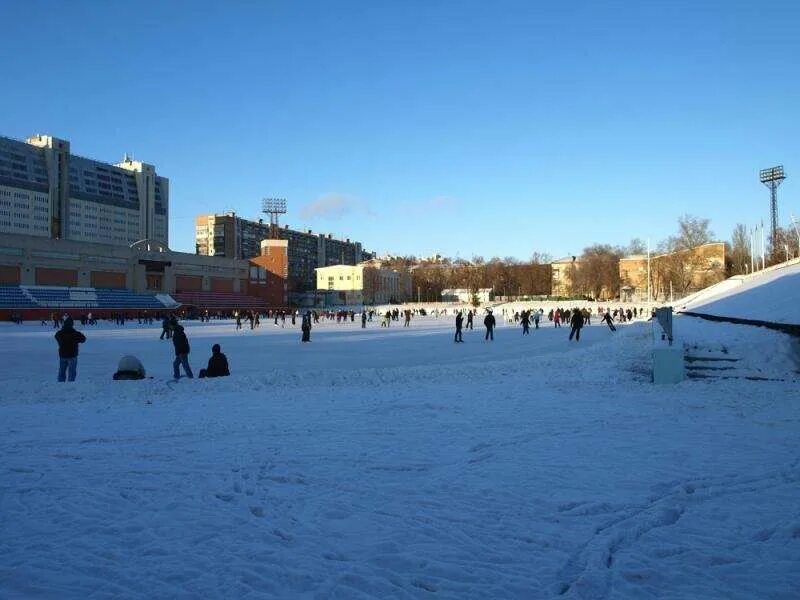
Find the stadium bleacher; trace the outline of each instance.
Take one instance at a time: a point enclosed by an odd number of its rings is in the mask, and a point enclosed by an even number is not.
[[[179,303],[192,305],[200,309],[264,309],[266,305],[265,301],[260,298],[237,293],[225,292],[194,291],[190,292],[180,292],[172,295]]]
[[[77,288],[54,286],[0,286],[0,309],[34,309],[38,308],[67,309],[151,310],[162,310],[166,308],[174,308],[178,305],[169,295],[138,294],[126,289]]]
[[[32,308],[36,308],[37,306],[28,296],[27,297],[19,286],[4,286],[0,286],[0,308],[9,309]]]

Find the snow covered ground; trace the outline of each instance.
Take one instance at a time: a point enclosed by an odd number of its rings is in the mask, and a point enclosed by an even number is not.
[[[580,344],[567,341],[568,330],[546,327],[523,339],[519,328],[501,325],[492,344],[484,342],[482,328],[465,332],[465,344],[453,344],[450,319],[416,318],[410,328],[327,324],[313,329],[311,345],[299,344],[299,330],[262,325],[261,330],[235,332],[231,323],[187,324],[195,373],[218,341],[232,364],[230,379],[170,381],[172,344],[157,339],[161,328],[137,326],[88,328],[75,384],[57,384],[53,331],[33,325],[0,327],[0,598],[725,598],[797,598],[800,587],[800,401],[796,341],[778,332],[678,317],[675,326],[695,377],[673,387],[650,384],[651,323],[635,323],[612,334],[604,325],[585,328]],[[121,354],[139,355],[153,379],[113,383],[110,378]]]
[[[683,300],[679,305],[681,310],[723,317],[734,317],[785,324],[800,325],[800,260],[795,260],[748,275],[732,277],[721,282]]]

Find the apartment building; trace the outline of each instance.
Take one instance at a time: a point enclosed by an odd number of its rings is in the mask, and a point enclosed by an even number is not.
[[[347,239],[338,239],[329,234],[318,234],[310,230],[300,231],[285,226],[276,229],[276,238],[288,242],[288,283],[290,292],[302,292],[316,289],[315,269],[333,265],[354,265],[372,256],[364,251],[361,244]],[[209,214],[196,217],[196,254],[211,256],[222,256],[239,259],[250,259],[261,255],[261,241],[270,237],[270,227],[268,223],[245,219],[231,212],[223,214]]]
[[[73,155],[69,141],[38,134],[22,141],[0,136],[0,232],[95,243],[128,245],[145,238],[168,244],[169,180],[156,174],[155,166],[126,157],[117,165]]]

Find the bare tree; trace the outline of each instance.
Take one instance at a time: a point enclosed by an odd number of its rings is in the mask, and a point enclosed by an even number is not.
[[[747,227],[743,224],[737,224],[733,231],[730,245],[727,254],[729,263],[727,271],[729,275],[736,275],[745,273],[749,270],[750,258],[750,242]]]

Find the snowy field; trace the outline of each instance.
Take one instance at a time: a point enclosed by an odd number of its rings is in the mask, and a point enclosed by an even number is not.
[[[265,321],[260,330],[235,332],[232,323],[186,324],[196,374],[218,341],[231,362],[231,378],[171,382],[172,343],[159,340],[160,326],[87,327],[75,384],[55,384],[57,361],[51,328],[0,324],[0,598],[690,598],[798,598],[800,594],[800,399],[796,341],[778,332],[678,317],[675,326],[692,359],[693,378],[673,387],[650,384],[651,323],[634,323],[613,334],[601,324],[586,328],[579,343],[567,342],[568,329],[547,326],[524,339],[518,327],[500,325],[493,343],[484,343],[482,327],[465,333],[465,344],[453,344],[451,319],[415,318],[411,328],[326,324],[312,330],[312,344],[300,345],[299,327],[280,329]],[[111,382],[118,358],[125,353],[141,358],[152,380]]]

